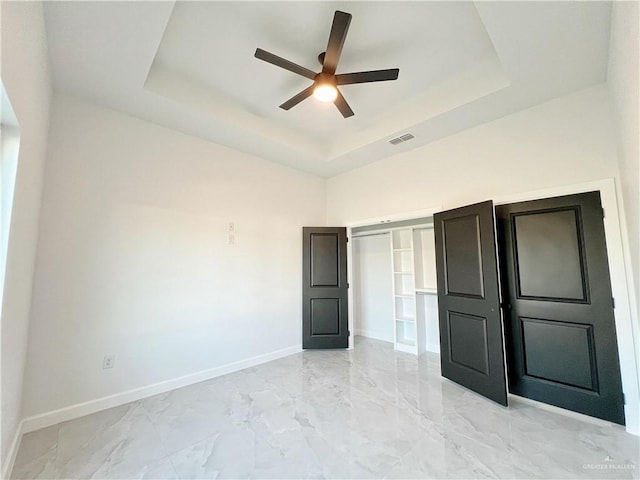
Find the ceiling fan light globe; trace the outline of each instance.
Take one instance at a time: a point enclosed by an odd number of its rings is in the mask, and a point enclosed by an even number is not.
[[[332,85],[328,84],[319,84],[314,90],[313,96],[319,101],[327,103],[329,102],[333,102],[337,97],[338,92],[336,87]]]

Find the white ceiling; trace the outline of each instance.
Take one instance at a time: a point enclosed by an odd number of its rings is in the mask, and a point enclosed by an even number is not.
[[[138,117],[322,176],[330,176],[419,146],[457,132],[606,80],[610,6],[609,2],[265,2],[93,2],[45,2],[45,13],[51,68],[56,89]],[[353,14],[337,73],[390,68],[400,68],[399,80],[339,87],[356,115],[345,120],[333,105],[321,104],[311,97],[287,112],[277,106],[309,85],[311,81],[252,57],[257,46],[315,71],[321,69],[316,56],[325,49],[335,9]],[[408,132],[416,138],[393,147],[388,140]]]

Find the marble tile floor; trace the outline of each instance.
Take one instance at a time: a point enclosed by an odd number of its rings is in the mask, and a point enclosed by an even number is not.
[[[622,427],[566,415],[517,401],[506,409],[440,377],[438,356],[430,353],[418,357],[394,351],[391,344],[357,336],[354,350],[309,351],[49,427],[23,436],[11,479],[138,479],[255,478],[276,479],[372,478],[640,478],[639,438],[626,433]]]

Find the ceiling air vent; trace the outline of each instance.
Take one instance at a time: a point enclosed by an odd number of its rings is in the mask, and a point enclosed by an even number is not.
[[[400,136],[392,139],[388,141],[393,145],[397,145],[404,142],[409,140],[415,138],[414,135],[410,134],[411,133],[407,133],[405,134]]]

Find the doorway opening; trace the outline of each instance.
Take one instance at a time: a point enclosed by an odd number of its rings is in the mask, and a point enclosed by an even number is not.
[[[353,334],[393,343],[394,349],[413,354],[428,352],[439,353],[439,338],[437,304],[437,292],[435,268],[435,249],[433,231],[433,216],[374,224],[351,228],[353,303]]]

